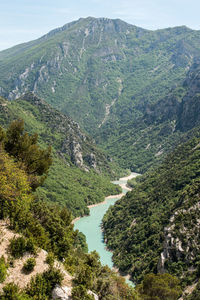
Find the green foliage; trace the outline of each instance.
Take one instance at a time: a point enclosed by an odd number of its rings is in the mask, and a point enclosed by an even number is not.
[[[62,278],[61,272],[52,267],[54,257],[63,261],[66,269],[71,271],[74,275],[76,283],[77,293],[83,290],[90,288],[100,295],[106,300],[116,299],[116,297],[123,300],[124,290],[128,294],[132,293],[123,281],[119,281],[115,273],[108,268],[106,272],[104,267],[100,264],[99,257],[97,253],[86,254],[87,248],[83,235],[73,230],[72,220],[72,216],[69,210],[65,207],[60,207],[55,204],[48,203],[38,198],[32,194],[28,177],[28,172],[24,167],[23,163],[15,157],[15,162],[3,149],[2,143],[0,164],[1,170],[0,177],[1,183],[0,187],[1,197],[1,218],[7,217],[10,221],[10,227],[24,236],[22,236],[12,239],[10,243],[10,252],[16,258],[21,257],[26,252],[36,253],[36,247],[40,247],[50,252],[47,260],[50,265],[50,269],[42,274],[38,274],[31,281],[25,292],[20,290],[13,284],[5,286],[5,290],[0,297],[3,299],[14,299],[18,300],[33,299],[38,299],[45,300],[49,299],[52,291],[56,284],[61,284]],[[33,260],[29,260],[24,267],[29,270],[35,265]],[[98,176],[96,175],[97,182],[98,186]],[[90,184],[89,180],[85,184]],[[92,295],[87,297],[91,299]],[[83,176],[82,180],[86,180]]]
[[[44,180],[46,176],[40,177],[44,174],[47,174],[48,169],[52,163],[51,153],[51,149],[50,147],[43,151],[37,144],[38,135],[36,134],[29,136],[27,132],[24,133],[24,121],[22,120],[12,121],[6,132],[6,137],[4,143],[5,150],[12,156],[14,157],[25,166],[25,171],[28,173],[31,186],[34,189],[41,184]]]
[[[19,258],[22,257],[25,252],[28,252],[32,254],[36,254],[36,248],[34,244],[32,239],[30,238],[26,239],[23,237],[19,237],[17,238],[13,238],[10,242],[9,248],[10,250],[11,255],[15,258]]]
[[[23,210],[26,211],[28,208],[32,198],[32,195],[30,195],[30,188],[27,174],[23,170],[19,169],[18,164],[13,161],[1,148],[0,150],[1,157],[0,162],[0,218],[8,216],[10,217],[14,214],[17,214],[23,206]]]
[[[81,216],[89,214],[89,210],[87,206],[93,204],[98,203],[104,201],[105,196],[116,194],[120,193],[121,189],[117,186],[110,183],[110,179],[107,177],[102,175],[100,176],[93,171],[86,172],[74,166],[68,167],[59,159],[55,158],[52,166],[50,170],[49,175],[46,180],[42,187],[37,188],[37,193],[38,197],[45,199],[46,201],[50,201],[67,207],[72,213],[74,217]]]
[[[159,274],[157,275],[153,274],[149,274],[144,277],[144,279],[140,285],[138,285],[137,290],[140,295],[141,295],[142,299],[149,300],[177,300],[181,294],[181,290],[178,279],[174,277],[169,274]]]
[[[29,260],[28,258],[24,264],[23,269],[25,272],[31,272],[33,271],[36,264],[36,262],[35,258],[29,258]]]
[[[58,269],[50,268],[50,269],[41,274],[37,274],[36,277],[32,278],[31,281],[26,290],[26,292],[29,296],[34,297],[39,300],[48,299],[51,295],[53,288],[57,285],[55,284],[61,285],[63,279],[63,275],[61,273]]]
[[[81,248],[86,254],[88,251],[88,247],[86,242],[86,238],[84,234],[82,232],[78,232],[77,237],[75,243],[76,247],[81,247]]]
[[[50,267],[53,267],[55,259],[55,257],[53,253],[51,252],[50,251],[47,255],[46,259],[46,263],[49,264]]]
[[[168,259],[165,263],[165,268],[171,273],[182,278],[182,284],[188,276],[186,272],[191,267],[195,268],[194,272],[190,273],[193,281],[198,276],[195,265],[199,260],[196,255],[199,248],[199,237],[198,224],[199,212],[196,206],[198,202],[199,184],[200,155],[199,148],[199,133],[197,137],[192,139],[186,143],[179,146],[174,152],[169,155],[160,167],[156,168],[141,176],[136,187],[123,198],[115,203],[114,207],[110,208],[103,219],[104,234],[108,247],[114,251],[113,259],[115,264],[122,270],[131,274],[134,282],[140,281],[144,275],[153,272],[157,272],[157,268],[161,253],[163,250],[163,243],[168,232],[175,240],[178,239],[183,248],[182,252],[178,250],[175,241],[171,246]],[[173,217],[172,222],[169,217]]]
[[[18,287],[18,286],[13,283],[9,283],[3,287],[3,294],[0,296],[2,300],[30,300],[33,298],[31,298],[23,292],[20,291]]]
[[[81,300],[79,299],[86,300],[93,300],[94,298],[93,296],[89,295],[88,295],[86,287],[84,285],[81,285],[73,287],[72,292],[72,299],[75,300]]]
[[[74,217],[89,214],[88,205],[103,201],[106,195],[117,194],[120,192],[120,188],[110,182],[110,176],[114,177],[116,173],[119,174],[121,170],[112,163],[108,163],[107,157],[96,148],[91,139],[84,135],[80,130],[77,124],[72,122],[70,119],[52,108],[42,100],[32,95],[27,94],[27,100],[23,99],[16,101],[6,102],[6,106],[1,106],[0,113],[0,123],[7,127],[11,120],[19,118],[24,119],[24,124],[26,129],[30,133],[29,138],[26,133],[22,133],[21,137],[21,141],[25,140],[25,142],[20,146],[24,152],[24,143],[27,145],[27,138],[32,144],[32,139],[37,139],[36,131],[38,135],[38,143],[42,149],[46,149],[46,144],[52,144],[52,149],[53,163],[49,169],[47,178],[41,187],[37,191],[38,197],[44,199],[49,202],[56,202],[63,206],[67,206],[72,212]],[[87,172],[74,165],[72,161],[72,156],[71,144],[73,140],[81,145],[84,163],[87,168],[91,168],[88,164],[88,158],[91,153],[95,154],[98,171],[101,171],[101,177],[94,169]],[[19,127],[18,134],[22,131],[23,125],[23,121],[16,121],[12,124]],[[29,179],[33,179],[32,183],[37,185],[39,178],[36,179],[34,174],[29,175]],[[46,160],[42,158],[42,165]],[[0,98],[0,103],[5,101]],[[44,175],[42,175],[40,179],[44,179]],[[117,171],[112,172],[112,168]]]
[[[7,273],[7,267],[4,256],[1,256],[0,261],[0,283],[1,283],[5,280]]]
[[[142,29],[119,20],[111,20],[87,18],[66,25],[62,28],[54,31],[37,40],[14,47],[0,53],[0,84],[3,95],[11,97],[24,94],[27,90],[34,91],[52,105],[70,116],[80,124],[87,132],[91,134],[110,155],[118,160],[123,167],[144,171],[156,161],[161,159],[179,137],[180,133],[175,130],[173,120],[177,121],[176,114],[170,115],[167,122],[162,120],[163,115],[168,117],[165,105],[167,96],[177,99],[174,103],[169,102],[170,110],[176,109],[176,103],[180,103],[186,93],[188,79],[184,85],[180,84],[185,78],[189,68],[200,54],[199,39],[200,33],[185,27],[178,27],[152,31]],[[155,121],[155,114],[157,107],[152,110],[150,105],[160,101],[160,107],[164,107],[163,111]],[[160,144],[164,149],[163,155],[155,156],[160,150]],[[25,117],[29,118],[36,112],[36,108]],[[110,114],[105,118],[106,110],[110,105]],[[149,118],[145,118],[149,111],[152,122],[148,123]],[[190,117],[191,123],[195,122],[195,118]],[[90,32],[86,37],[85,32]],[[172,87],[174,91],[171,97]]]

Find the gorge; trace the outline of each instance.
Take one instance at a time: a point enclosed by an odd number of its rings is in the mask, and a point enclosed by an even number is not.
[[[101,300],[156,300],[176,300],[181,296],[187,300],[196,300],[200,294],[200,255],[199,211],[200,200],[200,31],[181,26],[157,30],[147,30],[127,23],[119,19],[98,18],[88,17],[69,23],[46,34],[38,39],[0,52],[0,208],[1,224],[8,224],[6,231],[13,230],[12,235],[21,234],[20,240],[14,240],[0,259],[0,281],[4,279],[17,258],[12,255],[21,253],[23,262],[26,257],[26,250],[32,251],[33,259],[37,249],[43,249],[49,258],[49,271],[32,279],[28,288],[22,291],[17,290],[17,300],[50,299],[54,283],[63,281],[54,268],[53,260],[62,264],[61,268],[70,273],[73,300],[90,300],[95,297],[87,293],[91,291]],[[113,270],[113,262],[120,274],[127,274],[136,285],[134,290]],[[130,170],[132,179],[128,183],[132,190],[127,189],[125,176]],[[0,296],[4,300],[6,291],[0,290]],[[3,284],[9,294],[11,288]],[[139,172],[143,175],[135,178]]]

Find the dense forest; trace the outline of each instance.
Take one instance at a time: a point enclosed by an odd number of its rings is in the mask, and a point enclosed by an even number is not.
[[[199,203],[200,173],[200,142],[199,129],[197,129],[195,136],[185,143],[178,146],[175,151],[168,155],[163,163],[159,166],[140,176],[132,184],[135,188],[121,199],[117,201],[115,205],[108,210],[103,220],[104,236],[108,246],[113,252],[113,260],[120,270],[131,275],[134,282],[140,282],[147,273],[169,272],[170,274],[178,276],[181,280],[182,287],[188,286],[196,281],[199,276],[199,223]]]

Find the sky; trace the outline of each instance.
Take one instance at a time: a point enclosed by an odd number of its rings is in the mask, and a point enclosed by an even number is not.
[[[17,44],[29,41],[38,38],[51,30],[62,26],[67,23],[78,19],[82,17],[103,17],[115,19],[119,18],[131,24],[148,29],[157,29],[185,25],[193,29],[200,30],[200,20],[199,16],[200,8],[200,0],[0,0],[0,50],[6,49]]]

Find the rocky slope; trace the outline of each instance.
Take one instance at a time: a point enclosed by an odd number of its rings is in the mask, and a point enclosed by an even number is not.
[[[121,164],[125,167],[129,165],[132,169],[142,172],[146,170],[151,166],[163,160],[167,153],[173,149],[180,142],[191,136],[190,131],[196,128],[200,123],[200,97],[199,99],[200,91],[200,67],[199,60],[196,60],[187,73],[186,78],[178,85],[171,90],[166,97],[161,99],[156,104],[148,104],[143,107],[143,116],[131,120],[128,124],[122,124],[121,127],[114,137],[111,136],[106,139],[103,132],[101,137],[105,137],[104,148],[112,155],[117,156]]]
[[[183,26],[154,31],[146,30],[126,23],[120,20],[112,20],[103,18],[97,19],[89,17],[68,24],[51,32],[37,40],[17,46],[7,50],[0,52],[0,94],[10,99],[17,98],[27,91],[31,91],[44,98],[55,107],[68,114],[96,139],[107,152],[116,157],[124,167],[141,170],[144,165],[148,165],[165,151],[163,144],[173,144],[177,137],[175,132],[172,138],[162,138],[163,134],[172,132],[175,124],[169,119],[165,125],[156,127],[154,122],[147,126],[139,125],[139,120],[143,118],[148,106],[159,102],[165,106],[166,97],[172,88],[179,87],[181,82],[185,79],[188,70],[200,53],[199,41],[200,33]],[[149,145],[148,134],[153,136],[155,143]],[[144,141],[143,146],[140,140]],[[142,154],[138,157],[138,152]]]
[[[31,133],[37,132],[40,143],[44,148],[46,144],[52,145],[54,161],[50,169],[48,178],[42,187],[38,189],[41,195],[49,201],[57,202],[63,205],[67,205],[75,216],[81,215],[89,212],[87,205],[103,201],[105,195],[117,194],[119,190],[114,185],[110,184],[109,176],[115,176],[115,165],[107,160],[109,158],[97,149],[92,139],[80,130],[79,125],[68,117],[55,110],[43,100],[30,93],[17,100],[11,102],[0,97],[0,124],[6,127],[13,120],[20,118],[24,120],[26,130]]]

